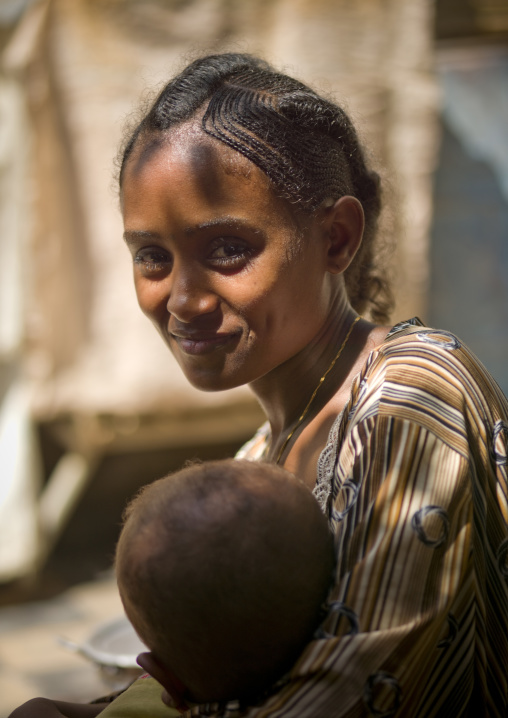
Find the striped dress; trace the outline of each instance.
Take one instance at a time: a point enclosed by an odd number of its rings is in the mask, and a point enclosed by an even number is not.
[[[244,716],[251,718],[329,718],[371,716],[437,717],[507,717],[508,668],[508,401],[475,356],[449,332],[428,329],[416,319],[397,325],[373,353],[354,382],[349,402],[337,419],[319,462],[316,494],[328,516],[337,540],[337,581],[330,597],[328,616],[315,640],[310,643],[283,684],[256,707],[193,708],[191,715]],[[241,457],[263,458],[270,439],[266,425],[242,451]]]

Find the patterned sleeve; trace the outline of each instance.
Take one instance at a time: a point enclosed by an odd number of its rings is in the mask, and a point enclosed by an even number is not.
[[[456,698],[455,685],[468,681],[473,667],[471,626],[467,619],[472,609],[471,496],[468,462],[424,428],[405,420],[375,417],[357,425],[348,447],[355,452],[351,470],[335,493],[332,520],[337,534],[338,576],[323,637],[311,643],[293,669],[290,683],[262,707],[248,711],[249,718],[290,717],[414,716],[441,705],[442,715],[460,715],[460,707],[448,703],[449,696]]]

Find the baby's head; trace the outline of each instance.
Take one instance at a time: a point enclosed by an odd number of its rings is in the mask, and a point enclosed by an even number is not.
[[[172,693],[179,692],[196,702],[246,698],[269,686],[293,664],[319,623],[321,606],[331,585],[334,563],[333,539],[318,504],[306,486],[284,470],[272,464],[227,460],[192,465],[145,487],[128,508],[117,550],[116,564],[118,584],[125,610],[136,630],[151,651],[150,672]]]

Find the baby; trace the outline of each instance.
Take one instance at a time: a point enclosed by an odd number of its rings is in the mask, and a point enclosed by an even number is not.
[[[179,706],[183,699],[202,702],[252,698],[283,675],[295,661],[319,623],[321,608],[331,584],[334,564],[333,541],[326,520],[308,488],[288,472],[272,464],[231,460],[196,464],[145,487],[127,509],[125,523],[118,545],[116,563],[119,590],[127,614],[140,637],[152,652],[140,656],[139,663],[161,683]]]
[[[116,554],[117,582],[126,614],[149,651],[140,655],[137,662],[163,686],[164,713],[144,701],[154,690],[143,690],[147,680],[141,679],[103,711],[104,718],[128,715],[150,718],[156,715],[176,715],[191,703],[218,702],[234,699],[252,701],[275,682],[293,665],[320,622],[323,605],[332,582],[334,563],[333,539],[324,516],[308,488],[286,471],[272,464],[233,460],[195,464],[144,487],[128,507]],[[75,717],[67,706],[66,712],[50,715]]]

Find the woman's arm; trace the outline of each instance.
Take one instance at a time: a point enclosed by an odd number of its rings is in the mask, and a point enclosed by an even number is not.
[[[251,718],[357,718],[367,716],[459,715],[469,701],[473,684],[475,635],[473,623],[475,597],[472,553],[472,480],[469,462],[426,429],[410,421],[376,416],[358,423],[342,445],[336,471],[342,472],[334,486],[332,521],[338,541],[338,576],[323,637],[310,643],[290,673],[288,683],[261,704],[236,714]]]
[[[460,715],[470,696],[474,661],[474,632],[471,612],[474,605],[472,546],[471,538],[472,502],[469,462],[426,429],[410,421],[374,416],[356,425],[343,444],[336,470],[341,474],[335,486],[332,521],[337,538],[338,575],[324,637],[310,643],[291,672],[289,684],[259,707],[248,709],[244,715],[253,718],[312,716],[316,718],[380,715],[395,716],[421,715],[439,704],[444,710],[438,715]],[[450,712],[444,711],[448,697],[451,702]]]
[[[44,698],[33,698],[16,709],[10,714],[9,718],[94,718],[101,713],[108,704],[81,704],[58,701],[54,701]]]

